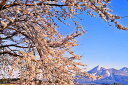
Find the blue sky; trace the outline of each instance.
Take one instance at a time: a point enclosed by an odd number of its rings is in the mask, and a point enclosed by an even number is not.
[[[92,68],[98,65],[100,65],[107,68],[115,68],[119,69],[123,67],[128,67],[128,31],[125,31],[116,29],[116,27],[112,26],[110,26],[105,22],[101,19],[99,18],[92,18],[88,16],[84,15],[80,16],[86,20],[82,21],[81,20],[81,25],[82,24],[86,26],[85,31],[86,29],[87,33],[77,39],[79,44],[80,44],[79,46],[74,48],[75,52],[78,54],[83,56],[82,61],[83,62],[88,65],[87,68],[88,69]],[[116,14],[122,16],[128,16],[128,0],[112,0],[111,5],[113,10],[113,14]],[[128,17],[126,17],[119,21],[123,24],[123,25],[128,26]]]

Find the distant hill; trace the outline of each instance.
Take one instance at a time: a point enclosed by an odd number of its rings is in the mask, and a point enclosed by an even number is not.
[[[124,85],[128,84],[128,68],[127,67],[123,67],[123,68],[119,70],[112,68],[108,69],[101,67],[99,65],[95,67],[89,71],[88,72],[88,73],[93,75],[96,76],[103,76],[99,79],[95,79],[82,77],[84,78],[75,80],[77,82],[81,84],[89,83],[98,84],[111,84],[115,83],[126,84]]]

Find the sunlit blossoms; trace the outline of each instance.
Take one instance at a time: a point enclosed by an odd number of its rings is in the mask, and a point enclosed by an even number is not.
[[[128,28],[124,27],[116,20],[122,18],[118,16],[111,14],[112,10],[109,9],[108,5],[110,2],[110,0],[50,0],[1,0],[0,3],[0,64],[1,64],[0,68],[1,68],[6,71],[2,74],[7,73],[13,78],[11,75],[13,75],[13,71],[19,71],[19,75],[18,78],[20,78],[20,84],[25,85],[72,85],[74,84],[73,80],[75,79],[75,75],[78,74],[85,74],[85,76],[89,76],[86,72],[82,72],[81,70],[84,65],[80,62],[77,60],[80,60],[82,56],[78,56],[72,49],[73,47],[78,45],[76,40],[74,39],[77,37],[81,35],[85,32],[79,22],[74,19],[77,15],[82,14],[87,14],[93,17],[97,16],[96,13],[105,21],[108,22],[113,22],[118,29],[127,30]],[[67,26],[70,24],[65,20],[70,20],[75,26],[73,27],[76,27],[76,31],[71,34],[63,35],[58,30],[58,28],[64,28],[59,24],[62,23]],[[33,82],[37,80],[39,80],[42,82]]]

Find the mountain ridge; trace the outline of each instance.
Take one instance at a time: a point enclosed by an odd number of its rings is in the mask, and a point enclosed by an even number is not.
[[[124,85],[128,84],[128,67],[124,67],[118,70],[118,69],[113,68],[109,68],[107,69],[98,65],[98,66],[95,67],[88,71],[89,74],[96,76],[103,76],[99,79],[95,79],[85,78],[83,76],[83,79],[79,79],[77,80],[79,84],[80,83],[85,83],[83,84],[87,83],[102,84],[111,84],[115,83],[126,84]]]

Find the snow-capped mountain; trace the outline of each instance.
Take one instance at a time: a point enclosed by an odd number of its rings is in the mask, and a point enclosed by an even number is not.
[[[100,67],[99,65],[89,71],[87,72],[90,74],[97,76],[101,76],[102,74],[102,77],[106,77],[110,76],[110,72],[106,69],[102,67]]]
[[[100,67],[99,65],[89,71],[87,72],[91,73],[94,73],[98,71],[104,70],[106,68]]]
[[[125,72],[128,73],[128,68],[126,67],[124,67],[121,69],[120,70]]]
[[[123,69],[118,70],[113,68],[107,69],[102,67],[98,65],[98,66],[95,67],[89,71],[87,72],[90,74],[96,76],[101,76],[100,80],[99,78],[95,79],[85,78],[84,77],[81,79],[75,80],[79,83],[87,83],[102,84],[111,84],[115,83],[126,84],[124,85],[128,84],[128,68],[126,67],[121,68]]]

